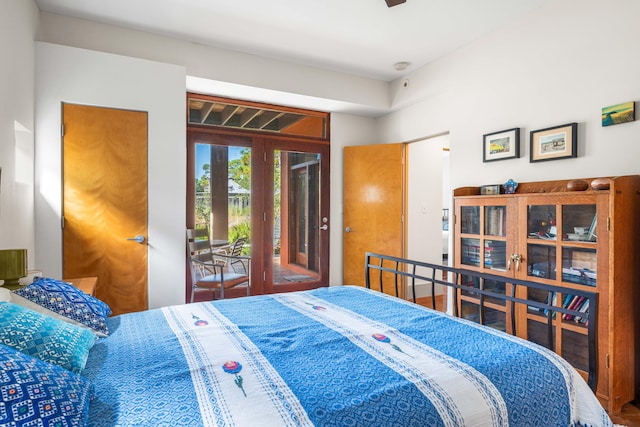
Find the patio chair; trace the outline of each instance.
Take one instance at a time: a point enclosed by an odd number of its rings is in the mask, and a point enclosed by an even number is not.
[[[247,266],[245,264],[250,257],[242,257],[242,251],[248,238],[241,237],[236,240],[226,247],[218,250],[214,250],[214,259],[225,265],[229,265],[234,272],[247,274],[248,270]]]
[[[196,290],[209,290],[213,292],[214,299],[219,292],[219,299],[224,299],[226,289],[246,284],[247,296],[250,296],[250,257],[240,256],[235,256],[224,254],[216,254],[215,259],[210,245],[208,233],[204,230],[194,229],[187,229],[187,242],[189,253],[189,261],[192,283],[191,302],[194,302]],[[241,263],[243,270],[239,273],[235,271],[228,271],[225,263],[234,264],[232,263]],[[220,258],[225,260],[226,263],[220,262]]]

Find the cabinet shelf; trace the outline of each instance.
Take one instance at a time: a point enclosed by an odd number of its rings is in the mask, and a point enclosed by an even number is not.
[[[571,303],[578,304],[579,300],[566,301],[573,291],[587,290],[598,293],[598,373],[596,394],[610,412],[617,413],[625,403],[640,398],[640,354],[635,355],[635,331],[640,329],[640,314],[636,313],[636,302],[640,296],[640,254],[640,226],[637,219],[640,215],[640,175],[610,178],[610,190],[567,191],[566,186],[569,180],[520,183],[517,194],[503,195],[478,195],[472,186],[454,190],[455,225],[454,230],[454,266],[480,272],[538,282],[562,288],[566,291],[555,296],[554,306],[561,307]],[[545,312],[521,306],[516,312],[517,335],[553,349],[580,370],[585,372],[585,353],[587,345],[587,326],[572,319],[563,319],[561,313],[551,320],[551,343]],[[492,312],[486,313],[498,328],[511,316],[509,305],[496,304],[485,296],[484,304]],[[458,291],[459,309],[465,308],[470,318],[478,315],[473,310],[479,301],[471,288]],[[540,290],[533,300],[545,303],[550,296]]]

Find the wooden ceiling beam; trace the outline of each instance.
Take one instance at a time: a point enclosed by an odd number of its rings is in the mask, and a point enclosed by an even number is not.
[[[261,110],[253,108],[246,108],[244,112],[241,115],[240,123],[239,127],[244,128],[246,127],[248,123],[252,121],[256,116],[260,114]]]
[[[207,102],[203,104],[203,107],[201,111],[200,123],[205,123],[208,117],[212,111],[214,107],[214,103]]]
[[[225,106],[221,114],[222,118],[221,122],[221,126],[225,126],[229,120],[233,117],[240,107],[238,106],[229,104]]]

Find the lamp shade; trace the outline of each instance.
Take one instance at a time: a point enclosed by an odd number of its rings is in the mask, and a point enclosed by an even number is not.
[[[6,249],[4,250],[0,250],[0,280],[4,280],[3,287],[13,289],[20,287],[19,279],[27,276],[27,249]]]

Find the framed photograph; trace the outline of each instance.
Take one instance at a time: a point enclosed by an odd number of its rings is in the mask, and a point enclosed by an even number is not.
[[[483,162],[486,162],[516,158],[520,156],[520,128],[514,128],[507,130],[483,135]]]
[[[530,132],[530,162],[535,162],[577,157],[577,123],[570,123],[560,126],[532,131]]]
[[[607,126],[630,122],[633,122],[635,119],[635,102],[629,102],[602,108],[602,127]]]

